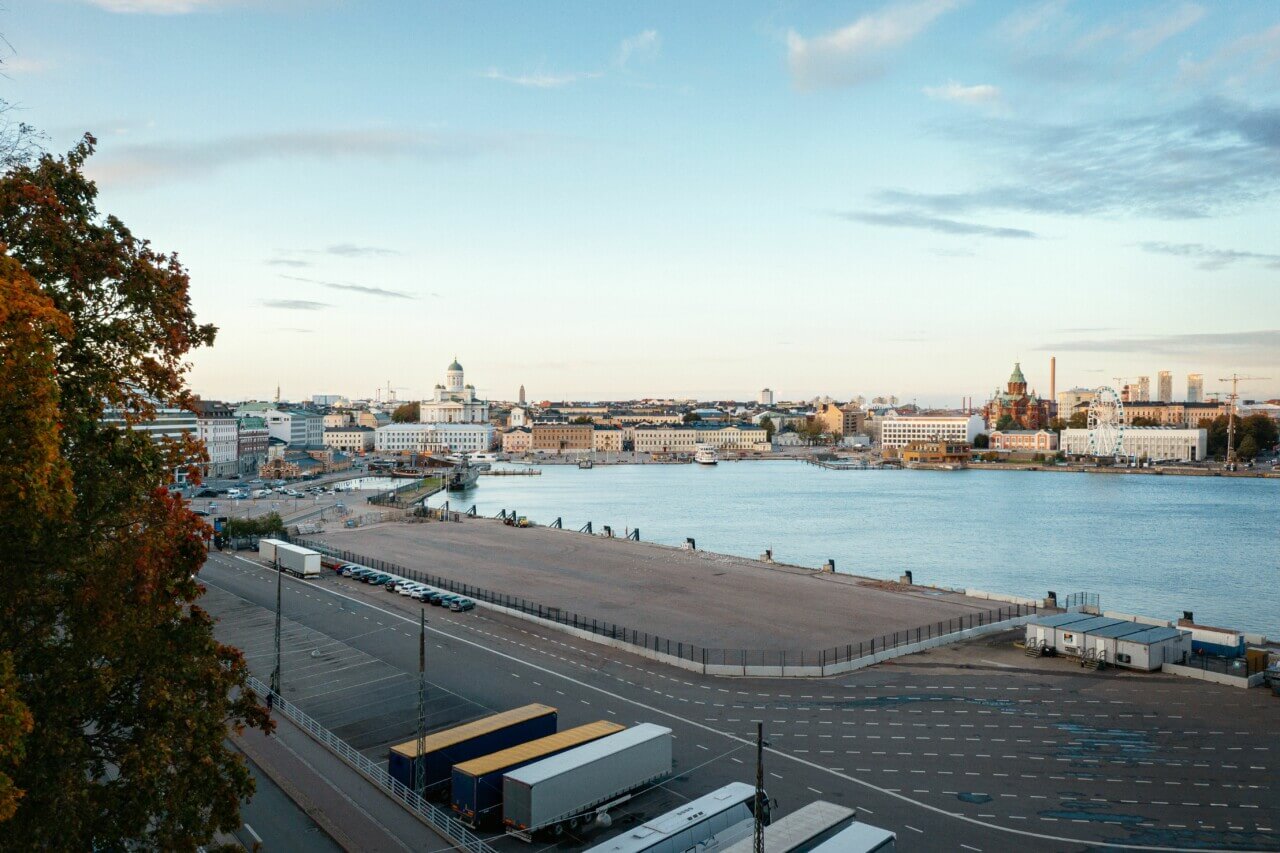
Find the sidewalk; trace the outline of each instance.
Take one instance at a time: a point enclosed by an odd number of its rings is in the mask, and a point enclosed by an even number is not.
[[[345,850],[375,853],[404,853],[408,851],[434,851],[451,849],[452,845],[283,716],[276,714],[276,733],[269,737],[254,729],[231,738],[287,795]]]

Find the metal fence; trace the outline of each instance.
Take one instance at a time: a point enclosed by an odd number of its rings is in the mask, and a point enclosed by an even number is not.
[[[1246,657],[1226,658],[1220,656],[1204,654],[1191,654],[1182,665],[1192,668],[1243,678],[1247,678],[1266,669],[1267,663],[1264,655],[1251,660]]]
[[[423,799],[402,783],[394,778],[378,763],[370,759],[325,728],[290,701],[272,691],[255,677],[250,676],[247,681],[248,686],[264,699],[270,698],[273,710],[277,710],[356,770],[419,816],[459,848],[472,853],[498,853],[495,849],[476,836],[449,812]]]
[[[1100,593],[1078,592],[1065,596],[1059,603],[1059,607],[1068,610],[1078,607],[1089,607],[1100,608]]]
[[[368,503],[379,505],[397,505],[401,494],[414,491],[422,487],[425,482],[426,478],[408,480],[405,484],[371,496],[367,499]]]
[[[1009,604],[984,611],[977,611],[937,622],[883,634],[856,642],[826,648],[803,650],[736,649],[710,648],[619,625],[603,620],[581,616],[571,611],[536,603],[522,597],[500,593],[374,558],[370,558],[313,540],[297,539],[298,544],[340,559],[510,609],[619,642],[706,666],[760,667],[823,667],[874,656],[899,647],[1035,614],[1039,609],[1033,604]]]

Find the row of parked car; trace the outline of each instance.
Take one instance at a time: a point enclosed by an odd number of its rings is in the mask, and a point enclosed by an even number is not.
[[[422,583],[354,564],[340,564],[336,569],[340,575],[351,578],[376,586],[380,586],[388,591],[458,612],[462,612],[474,609],[476,603],[467,597],[441,590]]]

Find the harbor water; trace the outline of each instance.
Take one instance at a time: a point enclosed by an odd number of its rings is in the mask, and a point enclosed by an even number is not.
[[[778,561],[816,567],[833,558],[839,571],[895,580],[908,568],[918,583],[1041,597],[1048,591],[1101,593],[1103,608],[1173,619],[1190,609],[1199,622],[1280,636],[1280,484],[1279,480],[970,470],[949,472],[897,470],[831,471],[793,461],[748,461],[715,465],[599,465],[587,471],[572,465],[547,465],[537,477],[481,477],[476,488],[431,499],[463,511],[475,503],[481,516],[512,509],[543,525],[562,517],[565,529],[609,525],[620,535],[638,526],[643,540],[678,546],[691,536],[699,549],[755,558],[770,548]]]

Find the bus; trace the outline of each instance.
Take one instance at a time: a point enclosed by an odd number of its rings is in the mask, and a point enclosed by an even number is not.
[[[809,853],[848,827],[853,823],[854,811],[847,807],[819,800],[811,803],[781,818],[767,826],[764,831],[764,848],[771,853]],[[754,838],[746,838],[725,849],[724,853],[752,853]]]
[[[586,853],[684,853],[688,850],[709,851],[719,850],[753,834],[754,822],[755,787],[744,783],[733,782],[666,813],[648,820],[609,840],[589,849]],[[767,804],[764,820],[768,822]]]

